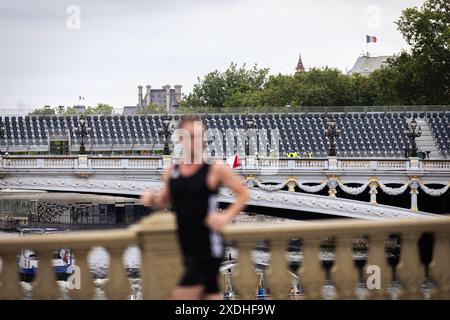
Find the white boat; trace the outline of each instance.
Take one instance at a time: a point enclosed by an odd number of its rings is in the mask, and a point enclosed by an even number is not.
[[[66,248],[62,248],[53,252],[52,262],[57,280],[61,280],[65,281],[72,273],[72,267],[74,260],[71,251]],[[21,252],[18,258],[18,263],[19,273],[22,281],[28,282],[33,280],[38,270],[38,256],[33,250],[25,249],[20,251]],[[47,234],[63,232],[55,228],[22,228],[20,231],[22,236],[29,234]]]

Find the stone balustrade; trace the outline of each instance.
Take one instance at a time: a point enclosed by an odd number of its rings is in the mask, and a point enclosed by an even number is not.
[[[32,298],[37,299],[58,299],[60,294],[52,264],[53,252],[63,247],[70,248],[75,258],[75,263],[80,269],[80,289],[69,290],[69,296],[73,299],[92,299],[94,295],[94,284],[89,272],[88,259],[88,254],[92,248],[97,246],[106,248],[110,256],[110,263],[108,280],[105,291],[107,298],[112,299],[129,299],[130,293],[130,284],[128,280],[123,262],[123,253],[130,246],[136,244],[136,234],[129,228],[128,230],[101,231],[60,234],[32,235],[22,237],[14,237],[0,238],[0,256],[2,260],[1,284],[0,289],[0,299],[20,299],[24,297],[24,292],[19,280],[17,256],[22,249],[30,249],[36,252],[39,258],[38,273],[33,283]]]
[[[366,158],[362,159],[342,159],[328,158],[298,159],[300,158],[264,158],[247,157],[241,160],[242,164],[241,170],[253,170],[257,169],[262,171],[275,169],[282,170],[298,170],[337,171],[341,170],[382,171],[390,170],[401,171],[450,171],[450,160],[420,160],[416,158],[408,159],[372,159]],[[27,168],[31,169],[44,168],[46,169],[57,168],[116,169],[161,169],[172,162],[170,157],[130,156],[19,156],[8,156],[0,158],[1,169],[20,169]]]
[[[269,269],[266,274],[266,284],[270,291],[272,299],[288,299],[291,282],[286,251],[290,239],[300,239],[302,256],[300,268],[296,271],[302,290],[299,299],[322,299],[322,288],[327,280],[335,286],[337,299],[349,299],[356,298],[355,288],[358,282],[367,278],[370,274],[359,271],[354,262],[354,240],[363,236],[368,239],[366,269],[378,267],[380,288],[368,290],[367,299],[389,298],[388,285],[394,275],[401,285],[400,299],[424,299],[421,289],[425,274],[434,282],[430,298],[441,299],[450,299],[450,217],[443,217],[418,220],[383,221],[335,221],[246,224],[229,225],[224,231],[225,239],[233,241],[238,251],[237,267],[232,276],[232,281],[240,299],[254,299],[258,281],[251,253],[259,239],[269,240],[271,256]],[[0,238],[0,256],[2,260],[0,295],[1,299],[21,299],[24,293],[19,281],[16,258],[21,249],[28,248],[36,251],[39,258],[39,272],[33,284],[32,296],[36,299],[58,299],[59,293],[51,263],[52,253],[57,248],[65,247],[73,249],[76,264],[80,269],[80,288],[68,291],[71,299],[91,299],[94,295],[94,285],[90,276],[87,256],[92,247],[99,246],[106,248],[110,256],[109,272],[105,292],[108,299],[129,299],[130,287],[123,262],[123,252],[130,246],[137,245],[141,252],[141,284],[144,299],[167,299],[181,272],[181,261],[175,233],[175,220],[173,214],[165,212],[153,214],[125,230],[80,232],[76,233]],[[431,261],[427,266],[421,262],[418,245],[419,237],[425,232],[433,234],[434,242]],[[386,255],[386,245],[391,234],[397,234],[401,240],[399,263],[392,268],[388,263]],[[330,271],[326,272],[319,257],[324,239],[333,239],[335,258]]]

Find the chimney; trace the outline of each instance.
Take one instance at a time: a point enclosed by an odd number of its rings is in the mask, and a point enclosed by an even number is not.
[[[140,85],[138,87],[138,108],[142,107],[143,95],[142,91],[143,87],[144,86]]]
[[[176,85],[174,86],[175,90],[175,95],[177,102],[178,106],[181,101],[182,97],[182,95],[181,91],[182,85]]]
[[[151,87],[152,86],[148,85],[146,87],[147,92],[146,90],[146,106],[147,106],[151,104]]]
[[[171,101],[170,96],[171,86],[169,85],[167,85],[162,88],[165,89],[166,107],[166,111],[169,112],[170,112]]]

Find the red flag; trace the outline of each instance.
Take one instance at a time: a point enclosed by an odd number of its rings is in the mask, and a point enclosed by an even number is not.
[[[238,167],[242,165],[241,164],[240,162],[237,154],[234,155],[226,159],[226,161],[230,167],[231,168],[233,169]]]

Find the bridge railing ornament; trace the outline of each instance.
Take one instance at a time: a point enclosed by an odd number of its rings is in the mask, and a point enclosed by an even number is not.
[[[419,192],[419,188],[428,195],[435,197],[443,196],[450,188],[450,183],[440,188],[430,188],[423,183],[419,177],[413,176],[407,179],[398,187],[391,187],[381,181],[378,177],[374,176],[370,177],[367,182],[361,182],[361,186],[355,187],[348,186],[337,176],[329,176],[324,180],[317,184],[312,185],[302,183],[292,176],[289,177],[283,182],[275,184],[271,183],[264,183],[261,179],[253,175],[246,177],[246,183],[249,187],[258,188],[267,191],[274,191],[283,190],[287,187],[289,191],[294,192],[296,187],[303,191],[309,193],[317,193],[328,187],[330,196],[336,198],[337,188],[348,194],[355,196],[361,194],[367,189],[370,195],[370,203],[375,204],[377,203],[376,197],[378,193],[378,188],[385,193],[392,196],[397,196],[402,194],[409,188],[411,189],[410,193],[411,197],[411,210],[418,211],[418,205],[417,196]]]
[[[323,221],[307,223],[293,222],[289,223],[233,224],[223,230],[224,238],[233,242],[238,251],[237,262],[230,278],[236,290],[235,295],[242,299],[255,299],[258,286],[258,278],[263,274],[271,299],[388,299],[398,297],[405,299],[450,299],[450,217],[402,220],[354,221]],[[140,267],[142,295],[143,299],[168,299],[181,271],[181,261],[176,236],[175,218],[171,212],[160,212],[145,218],[138,224],[122,230],[94,231],[60,234],[0,238],[0,256],[2,263],[0,278],[0,299],[22,299],[26,295],[20,281],[17,266],[17,256],[22,249],[32,249],[37,253],[39,261],[37,277],[31,285],[31,294],[33,299],[57,299],[62,296],[53,269],[52,260],[54,249],[65,247],[72,249],[78,276],[71,280],[74,285],[68,289],[70,299],[91,299],[95,297],[96,287],[89,270],[88,254],[93,247],[103,247],[108,251],[110,258],[107,283],[104,289],[107,299],[130,299],[131,289],[123,259],[124,252],[130,246],[137,246],[141,252],[141,263]],[[265,271],[255,269],[254,251],[257,243],[262,239],[269,240],[270,262]],[[419,240],[423,233],[431,233],[434,237],[431,262],[420,259]],[[398,234],[402,241],[394,244],[400,248],[399,263],[393,266],[389,262],[386,251],[392,243],[389,234]],[[425,269],[432,284],[428,291],[421,290],[425,277]],[[300,244],[296,251],[286,251],[292,239],[297,239]],[[332,258],[332,269],[324,268],[324,256]],[[323,286],[331,283],[335,290],[327,293]],[[290,265],[293,255],[298,258],[297,268]],[[400,285],[393,292],[391,280],[399,281]],[[220,280],[223,289],[223,274]],[[363,259],[364,263],[355,263]]]

